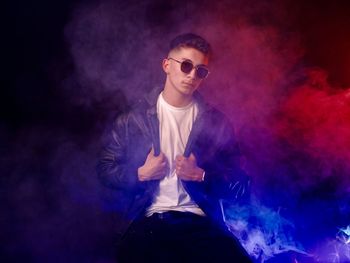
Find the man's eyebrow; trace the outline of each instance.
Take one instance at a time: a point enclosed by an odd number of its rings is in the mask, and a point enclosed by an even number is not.
[[[190,59],[186,58],[180,58],[184,61],[191,61],[192,63],[194,62]]]

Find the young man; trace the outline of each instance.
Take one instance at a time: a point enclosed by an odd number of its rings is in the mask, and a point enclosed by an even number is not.
[[[164,59],[162,64],[166,77],[164,88],[160,90],[154,90],[131,111],[117,118],[109,144],[102,153],[98,167],[99,176],[106,185],[114,187],[123,193],[126,219],[130,222],[118,246],[118,262],[251,262],[248,256],[237,240],[226,230],[220,205],[221,198],[236,201],[246,194],[247,178],[239,166],[239,150],[230,124],[223,114],[205,103],[196,90],[209,73],[208,66],[211,46],[201,37],[191,33],[178,36],[171,42],[168,57]]]

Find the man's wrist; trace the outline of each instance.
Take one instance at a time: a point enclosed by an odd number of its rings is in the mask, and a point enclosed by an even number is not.
[[[141,181],[146,181],[146,177],[144,173],[143,166],[142,166],[138,168],[137,172],[138,176],[138,180]]]
[[[198,180],[197,178],[197,180],[201,182],[203,182],[205,179],[205,172],[202,168],[198,167],[197,166],[197,170],[196,172]]]

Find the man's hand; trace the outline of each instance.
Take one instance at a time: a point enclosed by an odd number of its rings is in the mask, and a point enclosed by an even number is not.
[[[185,181],[203,181],[204,172],[205,171],[197,166],[197,165],[195,156],[191,153],[191,154],[187,159],[183,156],[178,155],[175,160],[176,164],[176,173],[179,178]]]
[[[138,168],[138,177],[139,181],[143,181],[156,180],[164,178],[166,176],[168,169],[168,165],[167,160],[164,154],[160,152],[160,155],[156,156],[154,156],[154,150],[153,147],[148,155],[144,165]]]

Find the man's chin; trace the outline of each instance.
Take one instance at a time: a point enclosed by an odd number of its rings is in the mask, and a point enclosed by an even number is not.
[[[196,89],[194,86],[189,85],[185,85],[181,87],[181,91],[183,94],[192,95],[193,93]]]

